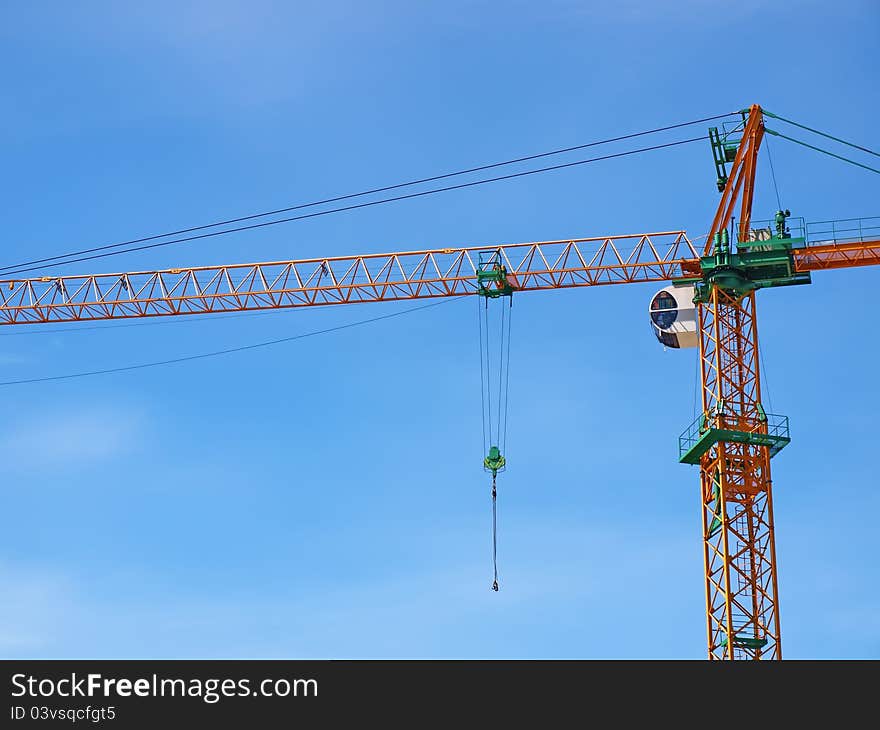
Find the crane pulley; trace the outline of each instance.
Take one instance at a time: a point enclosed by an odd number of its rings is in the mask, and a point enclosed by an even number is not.
[[[509,384],[510,334],[513,286],[509,280],[500,250],[480,252],[477,271],[478,315],[481,367],[481,414],[483,430],[484,470],[491,475],[493,577],[492,590],[499,591],[497,563],[497,474],[506,469],[506,443]],[[499,346],[497,364],[494,370],[492,353],[494,342],[490,335],[494,325],[498,334]],[[493,393],[497,390],[496,404],[493,409]],[[489,306],[496,301],[499,306]]]

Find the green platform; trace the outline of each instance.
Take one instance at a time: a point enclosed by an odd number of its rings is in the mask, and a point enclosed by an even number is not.
[[[507,277],[507,271],[504,266],[500,251],[480,251],[478,267],[476,272],[477,278],[477,293],[481,296],[488,298],[497,298],[503,296],[511,296],[515,289]]]
[[[764,647],[769,641],[765,638],[743,637],[734,636],[733,643],[734,647],[746,648],[756,650]],[[721,642],[721,646],[727,646],[727,637],[724,637]]]
[[[750,430],[735,430],[710,426],[706,425],[701,415],[679,438],[680,463],[698,465],[702,457],[718,442],[730,442],[769,447],[771,458],[790,443],[789,420],[787,416],[766,414],[764,418],[757,418],[750,424]]]

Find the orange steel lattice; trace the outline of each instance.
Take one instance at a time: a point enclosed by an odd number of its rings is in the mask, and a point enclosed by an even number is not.
[[[872,265],[880,265],[880,241],[862,241],[847,243],[824,243],[793,250],[796,271],[803,272],[830,269],[848,268]]]
[[[709,657],[714,659],[781,658],[781,650],[769,453],[768,447],[720,441],[702,458],[700,466]],[[699,308],[703,421],[711,428],[735,431],[766,431],[766,418],[761,406],[761,399],[754,292],[742,297],[733,296],[718,287],[713,287],[710,301]]]
[[[781,646],[771,488],[769,447],[719,440],[700,459],[700,474],[707,612],[708,652],[710,659],[781,658]],[[766,416],[762,407],[754,290],[746,294],[729,291],[711,282],[709,299],[698,306],[699,340],[703,425],[723,431],[767,432]],[[762,110],[756,104],[750,108],[736,156],[706,244],[707,254],[714,244],[714,234],[729,227],[738,198],[742,194],[739,240],[746,240],[750,223],[756,164],[764,127]]]
[[[494,253],[506,270],[507,283],[522,291],[670,280],[684,275],[683,265],[697,265],[698,254],[683,231],[557,241],[302,260],[82,276],[44,277],[0,282],[0,325],[113,319],[266,309],[457,296],[476,293],[480,252]]]
[[[750,225],[754,186],[754,181],[759,149],[764,133],[763,116],[761,108],[757,105],[753,105],[750,110],[742,132],[742,137],[726,184],[704,248],[704,253],[709,254],[712,248],[715,234],[727,227],[732,218],[738,198],[742,192],[742,203],[739,222],[740,240],[746,240]]]

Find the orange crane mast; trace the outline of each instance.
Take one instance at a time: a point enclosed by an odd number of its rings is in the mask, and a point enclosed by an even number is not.
[[[671,282],[687,291],[694,310],[694,340],[699,349],[703,413],[680,439],[680,462],[699,465],[705,575],[708,654],[711,659],[782,658],[770,460],[789,440],[787,418],[764,412],[761,390],[755,296],[758,289],[808,283],[813,271],[880,264],[880,241],[868,236],[829,235],[819,242],[792,235],[786,225],[787,211],[777,213],[776,230],[751,228],[751,212],[758,153],[764,131],[763,111],[756,105],[744,112],[738,140],[711,132],[722,197],[705,244],[699,251],[683,231],[458,248],[105,274],[0,280],[0,325],[12,325],[154,317],[474,295],[496,297],[518,292],[645,282]],[[731,224],[739,202],[738,229]]]

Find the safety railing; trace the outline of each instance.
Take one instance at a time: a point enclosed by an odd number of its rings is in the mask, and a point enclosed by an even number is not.
[[[806,236],[808,245],[818,245],[830,243],[849,243],[880,240],[880,216],[811,222],[806,225]]]
[[[763,236],[767,238],[778,235],[776,219],[754,220],[750,221],[750,228],[755,240],[763,240],[757,236]],[[785,232],[789,238],[805,238],[807,225],[802,217],[788,217],[785,222]]]
[[[745,416],[738,414],[720,414],[711,418],[701,415],[679,436],[679,452],[681,460],[691,460],[687,457],[702,455],[715,442],[726,441],[770,446],[772,455],[776,453],[790,441],[789,417],[777,414],[766,414],[762,416]]]

